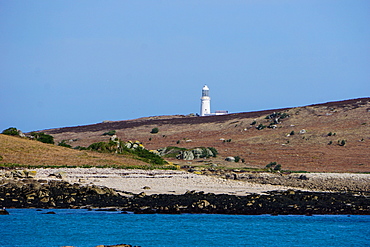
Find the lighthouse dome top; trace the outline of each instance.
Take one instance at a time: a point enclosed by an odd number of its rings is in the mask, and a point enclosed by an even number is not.
[[[209,90],[208,86],[207,85],[203,85],[205,86],[201,89],[204,90]]]

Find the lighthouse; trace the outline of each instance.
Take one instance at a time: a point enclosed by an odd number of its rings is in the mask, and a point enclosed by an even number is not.
[[[201,106],[200,112],[200,116],[203,116],[210,115],[211,111],[210,108],[210,104],[209,89],[207,85],[205,85],[202,89]]]

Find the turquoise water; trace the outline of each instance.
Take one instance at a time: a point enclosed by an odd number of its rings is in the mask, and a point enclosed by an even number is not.
[[[65,209],[53,210],[57,214],[43,214],[51,210],[36,211],[36,209],[8,209],[10,215],[0,217],[0,246],[20,246],[25,247],[36,246],[40,247],[47,246],[56,246],[71,245],[79,247],[88,247],[103,244],[124,244],[139,245],[143,247],[160,246],[302,246],[370,246],[370,216],[350,216],[345,215],[335,216],[326,215],[302,216],[278,216],[262,215],[258,216],[222,215],[195,215],[191,214],[175,215],[165,215],[155,214],[147,215],[121,214],[117,212],[104,212],[90,211],[78,209],[72,210]]]

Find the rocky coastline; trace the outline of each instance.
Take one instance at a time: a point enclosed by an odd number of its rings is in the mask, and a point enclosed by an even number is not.
[[[313,192],[296,190],[276,191],[270,191],[263,194],[251,194],[243,196],[209,193],[190,191],[180,195],[162,194],[155,194],[147,195],[143,193],[135,194],[128,192],[115,190],[104,186],[84,185],[58,180],[46,180],[29,178],[23,179],[17,179],[1,178],[0,183],[0,206],[8,208],[68,208],[75,209],[80,208],[121,211],[123,213],[131,212],[139,214],[150,214],[154,213],[167,214],[193,213],[198,214],[231,214],[254,215],[266,214],[277,215],[296,214],[300,215],[329,214],[370,215],[370,193],[365,191],[329,192]]]

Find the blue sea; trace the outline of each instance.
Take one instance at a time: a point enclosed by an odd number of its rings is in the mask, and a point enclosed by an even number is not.
[[[212,246],[350,246],[370,246],[370,216],[344,215],[324,215],[302,216],[290,215],[280,216],[262,215],[256,216],[234,215],[216,215],[194,214],[171,215],[157,214],[144,215],[138,214],[120,214],[119,212],[91,211],[80,209],[58,209],[37,211],[36,209],[8,209],[10,215],[0,216],[0,246],[38,247],[49,246],[64,246],[91,247],[99,245],[128,244],[146,247],[169,246],[199,246],[203,247]],[[50,211],[57,214],[44,214]]]

